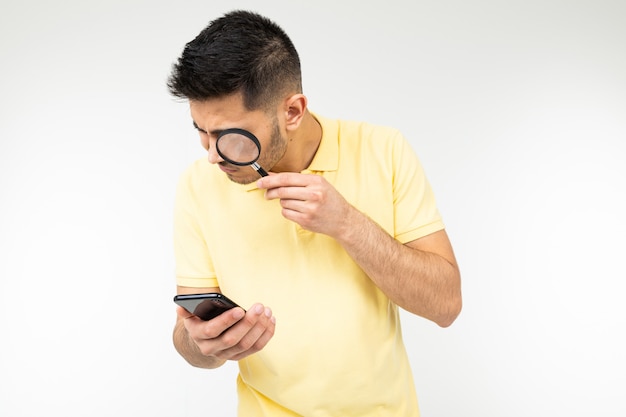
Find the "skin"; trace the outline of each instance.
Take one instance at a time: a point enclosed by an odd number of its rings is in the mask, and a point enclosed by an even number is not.
[[[256,182],[258,187],[266,190],[266,200],[280,199],[283,216],[310,231],[325,234],[337,240],[377,286],[393,301],[406,310],[432,321],[442,327],[451,325],[460,312],[462,303],[459,269],[447,233],[443,230],[402,245],[363,213],[351,205],[322,176],[299,174],[310,165],[321,140],[322,131],[320,126],[308,111],[306,97],[301,94],[290,94],[276,106],[275,112],[245,110],[241,96],[235,94],[223,98],[190,102],[191,116],[199,132],[202,146],[207,150],[209,162],[218,165],[232,181],[240,183]],[[227,360],[239,360],[262,349],[272,339],[276,324],[270,308],[259,303],[254,305],[245,313],[240,309],[233,309],[206,323],[179,307],[174,334],[174,344],[183,357],[194,366],[212,368],[219,366]],[[221,159],[215,150],[215,142],[220,131],[232,127],[244,128],[255,134],[261,143],[262,153],[258,163],[271,173],[260,180],[253,168],[232,166]],[[178,293],[220,292],[218,288],[194,288],[178,287]]]

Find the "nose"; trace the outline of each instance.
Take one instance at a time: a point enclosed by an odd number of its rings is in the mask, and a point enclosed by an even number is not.
[[[213,164],[215,164],[224,161],[220,156],[217,151],[216,149],[215,142],[209,144],[208,149],[208,161]]]

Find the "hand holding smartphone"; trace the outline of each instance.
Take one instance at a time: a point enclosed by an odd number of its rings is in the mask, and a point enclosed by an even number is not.
[[[206,321],[210,320],[235,307],[239,307],[237,304],[224,295],[219,293],[205,293],[201,294],[186,294],[176,295],[174,298],[174,302],[184,308],[191,313]]]

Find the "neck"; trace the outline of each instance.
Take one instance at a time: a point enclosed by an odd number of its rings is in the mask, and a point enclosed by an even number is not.
[[[287,151],[283,159],[271,170],[275,172],[300,172],[309,167],[316,153],[322,138],[322,129],[319,123],[307,110],[297,130],[290,135]]]

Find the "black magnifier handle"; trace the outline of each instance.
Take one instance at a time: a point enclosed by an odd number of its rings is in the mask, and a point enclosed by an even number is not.
[[[263,177],[268,176],[267,172],[256,162],[255,162],[251,164],[251,167],[256,170],[259,174],[259,175]]]

